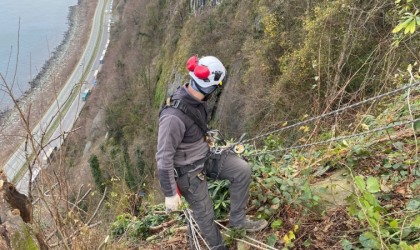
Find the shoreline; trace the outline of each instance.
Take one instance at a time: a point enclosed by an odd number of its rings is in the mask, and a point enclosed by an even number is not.
[[[18,146],[27,136],[29,128],[30,132],[38,123],[48,109],[53,103],[56,96],[61,90],[74,70],[78,63],[82,54],[90,34],[92,23],[92,17],[96,9],[97,1],[85,0],[78,0],[77,5],[69,6],[70,10],[68,16],[68,30],[64,33],[62,42],[54,48],[50,58],[46,61],[37,75],[32,81],[32,86],[19,97],[18,101],[19,109],[14,106],[4,112],[0,112],[0,164],[3,166]],[[25,126],[24,119],[28,123]]]
[[[45,62],[42,66],[41,69],[33,79],[29,82],[30,88],[24,92],[19,98],[18,97],[16,102],[26,104],[24,103],[28,101],[25,99],[30,99],[30,96],[45,84],[47,85],[54,70],[62,65],[61,61],[69,48],[71,42],[77,31],[77,26],[80,26],[80,17],[78,17],[78,12],[81,5],[80,0],[79,0],[77,4],[69,7],[69,12],[67,16],[68,26],[67,30],[64,33],[63,38],[60,44],[56,46],[50,54],[51,55]],[[16,109],[14,106],[12,106],[0,112],[0,127],[1,127],[7,124],[7,121]]]
[[[70,40],[70,36],[72,31],[74,28],[76,20],[76,9],[78,6],[78,4],[73,6],[69,6],[69,12],[67,16],[68,23],[68,27],[63,36],[63,38],[60,44],[54,48],[53,52],[51,54],[50,58],[44,63],[39,72],[29,83],[31,87],[24,93],[29,92],[38,86],[41,82],[43,77],[47,72],[50,66],[50,64],[55,64],[54,60],[56,60],[60,55],[65,48],[64,48]]]

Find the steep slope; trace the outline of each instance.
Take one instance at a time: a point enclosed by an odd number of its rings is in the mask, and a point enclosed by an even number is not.
[[[89,101],[79,125],[84,129],[70,142],[68,160],[85,171],[86,182],[93,182],[89,167],[96,167],[94,179],[99,187],[106,186],[109,196],[106,212],[102,213],[106,221],[116,221],[100,229],[118,239],[112,246],[124,248],[118,244],[144,245],[150,228],[163,222],[166,218],[154,215],[148,204],[159,203],[160,192],[156,185],[154,156],[156,144],[158,110],[165,96],[186,80],[185,61],[192,54],[217,56],[226,64],[230,77],[224,89],[212,98],[212,127],[218,128],[229,138],[248,132],[247,139],[319,116],[323,118],[251,141],[253,146],[246,151],[254,169],[254,181],[250,203],[250,213],[270,219],[271,228],[256,236],[277,246],[349,249],[350,245],[377,248],[394,244],[417,244],[418,186],[418,144],[415,130],[410,124],[393,127],[351,139],[341,139],[340,136],[358,134],[391,125],[395,122],[417,119],[419,114],[418,87],[397,98],[403,91],[329,116],[325,114],[418,81],[418,31],[390,32],[400,23],[407,21],[404,11],[414,14],[419,1],[374,1],[362,2],[353,0],[327,1],[119,1],[115,0],[115,20],[110,50],[98,80],[100,86]],[[337,186],[351,190],[353,207],[347,208],[347,202],[336,202],[331,210],[323,193]],[[328,186],[327,176],[336,176],[335,170],[344,171],[346,185],[338,183]],[[278,150],[325,140],[329,143],[265,154],[267,150]],[[221,190],[215,201],[224,201]],[[213,186],[223,188],[226,183],[217,183]],[[222,214],[225,204],[217,204]],[[413,230],[407,234],[407,222]],[[316,188],[310,184],[323,182]],[[356,210],[372,213],[357,214]]]

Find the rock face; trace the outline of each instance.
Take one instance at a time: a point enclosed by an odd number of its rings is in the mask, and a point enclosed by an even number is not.
[[[353,192],[353,188],[352,181],[350,174],[348,174],[346,170],[338,170],[340,171],[335,171],[332,175],[319,182],[312,184],[311,188],[314,194],[318,195],[323,202],[319,203],[321,204],[320,209],[324,209],[333,208],[339,206],[347,205],[346,198],[350,196]]]
[[[8,182],[6,177],[3,172],[0,172],[0,245],[0,249],[48,249],[48,248],[39,236],[31,223],[32,223],[32,205],[28,198],[24,195],[19,193],[15,188],[13,184]]]

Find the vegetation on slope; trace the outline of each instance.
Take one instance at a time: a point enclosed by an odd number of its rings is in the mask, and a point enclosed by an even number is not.
[[[249,159],[253,169],[249,213],[259,218],[266,218],[270,223],[270,228],[251,236],[276,248],[293,249],[297,248],[324,249],[412,249],[419,246],[420,220],[419,208],[420,172],[418,168],[418,143],[413,137],[413,130],[420,131],[420,122],[406,126],[398,126],[348,140],[340,140],[329,145],[316,147],[309,150],[287,150],[279,156],[272,153],[282,147],[278,140],[266,139],[264,149],[258,149],[248,145],[244,156]],[[177,230],[186,224],[186,218],[155,214],[162,209],[152,206],[146,206],[139,218],[128,215],[118,217],[112,225],[112,234],[117,239],[124,238],[133,244],[149,248],[158,247],[168,247],[175,242],[180,247],[189,248],[183,231]],[[361,118],[361,126],[356,132],[366,132],[400,120],[410,120],[411,116],[406,102],[407,94],[394,98],[389,98],[383,103],[396,102],[384,106],[383,111],[376,116],[368,115]],[[210,182],[209,189],[217,215],[221,220],[228,216],[229,199],[227,181]],[[155,231],[154,227],[173,220],[178,220],[176,225],[170,224],[171,230]],[[411,110],[418,113],[420,108],[420,99],[417,97],[410,106]],[[340,182],[331,177],[338,171]],[[317,185],[323,181],[327,180],[327,185]],[[324,136],[317,140],[332,139]],[[239,235],[230,233],[227,238]]]
[[[99,82],[107,88],[99,88],[95,105],[105,111],[105,122],[109,137],[104,141],[97,139],[98,146],[89,152],[96,156],[95,171],[99,168],[109,191],[107,220],[114,220],[108,233],[115,237],[113,247],[120,247],[150,244],[144,241],[150,234],[149,229],[168,218],[152,213],[156,208],[150,204],[159,203],[159,194],[154,171],[158,110],[165,96],[186,81],[185,60],[192,54],[218,56],[229,70],[229,80],[223,90],[210,101],[213,105],[211,125],[230,137],[236,137],[247,131],[249,139],[257,134],[274,130],[310,117],[317,116],[397,88],[407,83],[418,81],[419,42],[418,25],[418,0],[384,1],[337,0],[333,1],[211,1],[219,4],[202,6],[191,5],[197,1],[158,1],[115,1],[115,23],[112,29],[113,38]],[[399,121],[418,119],[419,111],[418,88],[395,99],[391,97],[375,102],[280,133],[273,134],[249,147],[247,154],[261,154],[257,157],[248,155],[254,171],[250,203],[250,214],[269,219],[272,227],[254,236],[276,247],[341,248],[395,248],[418,244],[418,163],[418,142],[410,125],[388,129],[352,140],[342,140],[319,146],[273,154],[266,151],[319,141],[369,130]],[[331,186],[317,188],[315,184],[336,173],[338,169],[346,177],[348,202],[335,203],[322,196]],[[218,215],[223,218],[228,207],[225,183],[213,183],[211,188]],[[163,232],[157,238],[167,236]],[[185,240],[176,243],[181,246]]]

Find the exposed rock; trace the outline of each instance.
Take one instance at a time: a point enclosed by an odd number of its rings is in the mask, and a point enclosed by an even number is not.
[[[335,172],[330,176],[323,180],[316,183],[312,184],[312,189],[313,193],[319,196],[322,201],[321,203],[323,209],[329,208],[333,208],[338,206],[347,205],[346,198],[352,194],[353,190],[352,181],[350,176],[346,170],[342,169]]]

